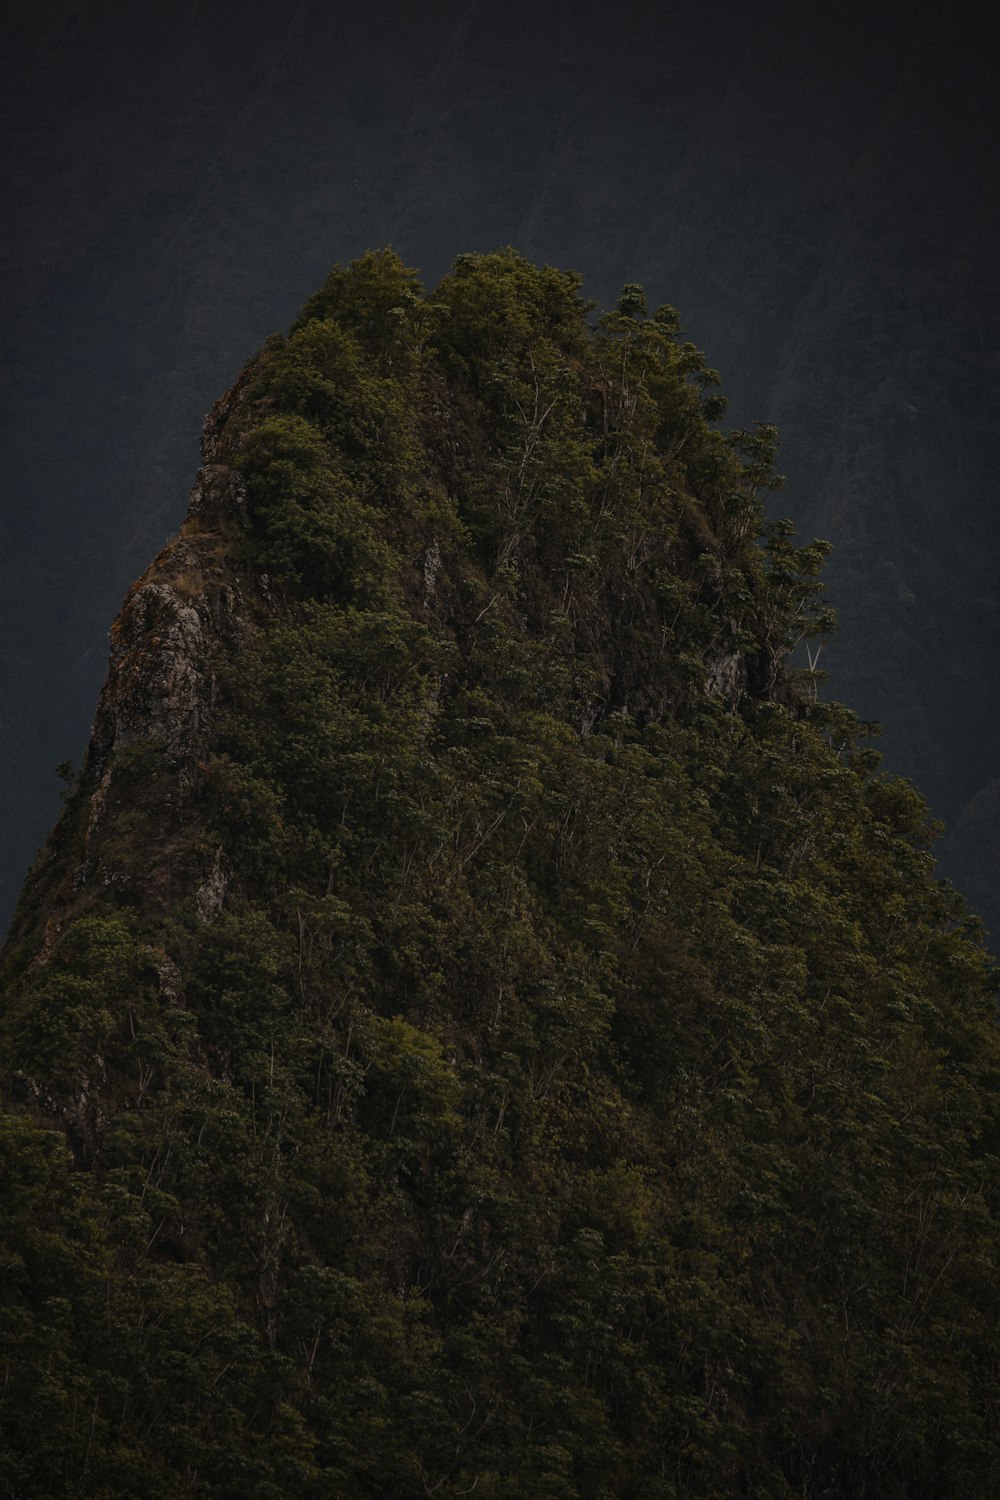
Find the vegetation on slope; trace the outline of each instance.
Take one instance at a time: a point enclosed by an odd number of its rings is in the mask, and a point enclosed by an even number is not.
[[[3,1205],[6,1278],[3,1483],[9,1495],[272,1497],[713,1497],[989,1495],[997,1465],[997,1044],[993,979],[959,898],[934,878],[923,805],[908,784],[882,779],[851,715],[793,682],[783,660],[800,637],[828,629],[818,578],[824,547],[795,548],[785,525],[765,527],[760,497],[775,485],[773,431],[723,434],[717,382],[666,307],[647,316],[637,287],[592,328],[576,277],[503,254],[463,257],[430,297],[389,251],[337,271],[213,417],[210,458],[236,498],[223,518],[192,514],[183,547],[152,570],[179,597],[235,599],[212,649],[212,697],[185,738],[101,735],[21,906],[5,961]],[[154,663],[164,637],[152,626],[138,645]]]

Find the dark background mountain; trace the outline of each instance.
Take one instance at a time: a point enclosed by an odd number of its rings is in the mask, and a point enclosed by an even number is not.
[[[191,0],[140,11],[115,2],[12,6],[3,66],[5,247],[2,591],[3,904],[8,910],[57,802],[53,765],[81,750],[106,659],[105,633],[125,589],[181,519],[202,414],[265,336],[287,321],[330,264],[388,240],[433,283],[457,252],[512,242],[531,257],[581,269],[589,294],[607,305],[626,279],[681,307],[686,330],[722,371],[733,421],[776,420],[790,487],[774,504],[835,544],[828,573],[842,620],[828,691],[890,726],[883,744],[892,767],[914,777],[954,834],[943,860],[995,926],[998,841],[995,670],[998,630],[996,195],[998,172],[991,26],[984,6],[884,7],[773,3],[716,6],[452,5],[199,4]]]

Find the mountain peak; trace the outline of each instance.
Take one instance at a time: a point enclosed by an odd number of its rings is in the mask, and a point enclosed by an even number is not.
[[[183,530],[127,596],[86,764],[24,896],[6,956],[2,1040],[8,1251],[16,1285],[4,1479],[17,1494],[76,1493],[515,1496],[985,1494],[996,1455],[991,1396],[997,1035],[990,968],[960,899],[934,876],[923,804],[909,785],[884,778],[854,716],[818,700],[818,674],[790,667],[793,647],[832,628],[819,577],[825,545],[795,546],[788,525],[765,519],[763,497],[778,486],[772,428],[725,433],[716,372],[634,285],[597,321],[576,277],[506,251],[462,257],[430,295],[388,249],[333,272],[287,336],[271,340],[205,422],[204,460]]]

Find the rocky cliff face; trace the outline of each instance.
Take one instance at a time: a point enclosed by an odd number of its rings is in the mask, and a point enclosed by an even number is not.
[[[202,440],[203,467],[199,470],[182,527],[129,591],[111,630],[108,675],[97,704],[89,747],[70,810],[42,852],[28,888],[30,907],[53,907],[44,951],[48,951],[65,916],[63,903],[71,912],[103,888],[146,906],[167,904],[174,892],[178,860],[183,871],[195,825],[190,802],[204,778],[205,763],[217,732],[218,672],[244,649],[255,627],[255,599],[249,594],[245,554],[245,484],[233,465],[226,431],[260,368],[252,361],[231,390],[215,404],[205,421]],[[206,878],[205,909],[212,909],[220,877],[215,866]],[[126,832],[140,817],[143,824],[141,845]]]

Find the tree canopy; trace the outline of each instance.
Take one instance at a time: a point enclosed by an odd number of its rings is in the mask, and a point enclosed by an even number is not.
[[[863,727],[789,660],[796,643],[832,629],[820,577],[824,543],[800,547],[762,503],[778,485],[774,429],[725,432],[717,378],[666,307],[647,315],[641,287],[597,319],[577,277],[506,252],[463,256],[430,294],[390,250],[334,270],[287,336],[271,340],[211,420],[208,481],[227,486],[224,508],[194,504],[181,541],[149,574],[208,639],[204,694],[180,738],[126,731],[113,681],[86,765],[26,891],[5,957],[2,1015],[3,1421],[0,1492],[19,1497],[459,1497],[554,1500],[987,1496],[998,1471],[998,1049],[994,979],[974,921],[933,868],[925,806],[910,785],[883,777]],[[128,705],[143,701],[164,649],[162,625],[130,615]]]

